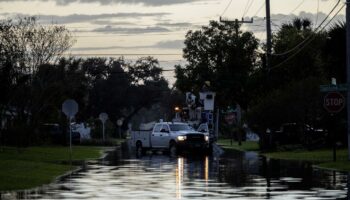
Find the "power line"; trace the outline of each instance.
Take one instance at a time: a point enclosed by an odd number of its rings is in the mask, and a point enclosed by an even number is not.
[[[134,33],[130,34],[124,33],[107,33],[109,34],[99,35],[74,35],[74,37],[83,38],[98,37],[102,37],[109,38],[119,36],[137,36],[141,33]],[[183,33],[170,32],[165,32],[167,33],[142,33],[144,34],[143,36],[160,35],[183,35],[185,34]]]
[[[250,4],[251,0],[247,0],[247,1],[244,11],[243,12],[242,17],[243,19],[245,15],[248,7]]]
[[[233,0],[230,0],[226,7],[220,16],[223,16],[227,10],[230,6]]]
[[[285,16],[279,19],[279,21],[281,21],[294,12],[299,8],[305,3],[305,0],[302,0],[290,13],[289,15],[285,15]]]
[[[286,55],[292,52],[298,48],[302,45],[308,40],[314,36],[312,34],[309,36],[297,45],[291,49],[286,51],[282,53],[275,54],[271,54],[271,55],[276,56],[281,56]],[[321,29],[321,27],[326,21],[333,12],[338,6],[341,1],[342,0],[338,0],[338,1],[334,7],[333,7],[329,13],[320,24],[315,30],[316,33],[320,27]]]
[[[317,26],[319,14],[319,12],[320,0],[317,0],[317,9],[315,22],[315,26]]]
[[[308,41],[307,42],[307,43],[296,52],[286,59],[280,63],[270,68],[271,69],[275,69],[280,67],[287,62],[293,58],[298,54],[316,38],[314,35],[313,38],[312,38]],[[341,11],[342,11],[346,4],[344,4],[337,12],[329,21],[320,31],[324,30],[330,23],[340,12]]]
[[[263,3],[255,13],[252,17],[256,16],[265,6],[265,0]]]
[[[72,55],[89,56],[98,56],[102,55],[109,56],[107,55],[115,56],[113,55],[125,56],[123,55],[130,56],[134,55],[137,56],[141,56],[154,55],[158,55],[162,56],[163,55],[167,56],[176,55],[182,55],[184,54],[176,53],[67,53],[62,55]]]
[[[250,4],[249,5],[246,9],[242,17],[243,19],[245,16],[246,15],[253,4],[254,2],[254,0],[251,0]],[[249,3],[250,0],[247,2]]]

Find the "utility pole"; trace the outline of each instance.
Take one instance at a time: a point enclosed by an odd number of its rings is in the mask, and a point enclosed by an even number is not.
[[[272,45],[272,41],[271,25],[270,8],[270,0],[266,0],[266,26],[267,36],[267,40],[266,45],[267,43],[266,59],[266,63],[267,71],[270,71],[271,67],[271,59]]]
[[[226,19],[222,19],[220,16],[220,22],[229,23],[234,23],[234,27],[236,32],[237,41],[239,38],[239,28],[241,24],[248,23],[253,23],[253,18],[250,19],[252,20],[247,21],[242,18],[242,20],[235,19],[234,21]],[[239,144],[241,147],[241,134],[239,131]],[[231,146],[232,144],[232,136],[231,138]],[[219,110],[218,113],[219,115]]]
[[[253,18],[250,19],[252,20],[247,21],[242,18],[242,20],[235,19],[234,21],[226,19],[224,19],[220,17],[220,22],[229,23],[234,23],[234,26],[236,33],[238,39],[239,29],[240,25],[246,23],[253,23]]]
[[[349,89],[350,81],[350,0],[346,0],[346,47],[346,53],[347,71],[347,88],[348,86],[347,93],[347,127],[348,145],[348,160],[350,160],[350,87]]]

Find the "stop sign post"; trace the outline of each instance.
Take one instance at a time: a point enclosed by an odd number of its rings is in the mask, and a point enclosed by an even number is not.
[[[68,99],[64,101],[62,105],[62,112],[66,115],[69,120],[70,138],[70,163],[72,163],[72,135],[71,122],[74,117],[78,111],[78,105],[76,101],[72,99]]]
[[[328,112],[332,114],[339,113],[344,108],[346,103],[345,98],[341,93],[335,91],[333,92],[329,92],[325,95],[324,100],[323,106]]]
[[[336,133],[334,129],[335,122],[334,118],[334,114],[341,112],[345,106],[346,103],[345,98],[342,94],[337,91],[330,91],[332,92],[328,92],[324,97],[323,107],[331,114],[330,125],[330,131],[334,133],[332,134],[333,146],[333,160],[335,163],[336,159]]]
[[[101,120],[103,127],[103,141],[105,141],[105,122],[106,122],[108,118],[108,114],[106,113],[100,113],[99,118]]]

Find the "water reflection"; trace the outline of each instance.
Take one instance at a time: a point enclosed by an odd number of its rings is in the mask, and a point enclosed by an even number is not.
[[[1,195],[2,199],[123,199],[129,200],[134,199],[283,199],[347,199],[348,193],[349,175],[343,173],[313,169],[310,164],[299,162],[283,162],[276,160],[267,160],[253,153],[237,153],[223,157],[186,155],[175,157],[156,153],[137,158],[127,148],[112,153],[105,159],[100,162],[89,163],[85,169],[57,183],[35,191],[27,191],[20,193],[5,193]]]

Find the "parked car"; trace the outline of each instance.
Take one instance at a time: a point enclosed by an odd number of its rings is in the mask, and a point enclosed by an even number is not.
[[[325,138],[328,132],[324,129],[315,128],[310,125],[306,124],[294,123],[285,123],[281,125],[279,130],[276,130],[273,134],[273,140],[274,142],[278,142],[280,144],[310,144],[318,141]]]
[[[50,142],[48,143],[59,144],[65,144],[65,137],[62,129],[59,124],[55,123],[46,123],[41,125],[39,130],[40,134],[38,139],[45,143]]]

